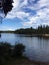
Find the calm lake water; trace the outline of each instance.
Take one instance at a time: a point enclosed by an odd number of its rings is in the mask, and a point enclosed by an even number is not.
[[[1,33],[0,42],[7,42],[12,44],[13,45],[16,43],[21,43],[25,45],[26,46],[26,50],[24,54],[26,56],[30,59],[33,60],[40,61],[49,62],[49,39],[48,38],[44,38],[34,37],[28,37],[24,35],[15,34],[5,33]]]

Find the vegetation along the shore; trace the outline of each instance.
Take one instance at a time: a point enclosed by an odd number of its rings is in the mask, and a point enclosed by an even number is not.
[[[14,61],[14,59],[21,57],[23,57],[23,53],[25,50],[25,46],[22,44],[16,44],[18,45],[14,44],[16,45],[11,45],[8,43],[2,43],[1,41],[0,46],[0,65],[4,65],[2,64],[7,65],[8,62],[10,61]]]
[[[49,65],[49,63],[43,62],[32,61],[27,58],[28,57],[23,56],[23,54],[25,50],[25,46],[22,44],[18,44],[20,43],[13,45],[8,44],[10,43],[4,43],[0,42],[0,65]]]
[[[4,32],[9,33],[10,33],[23,34],[31,34],[29,35],[36,34],[40,34],[38,35],[45,34],[49,34],[49,26],[48,25],[46,26],[44,25],[42,26],[43,25],[39,26],[36,28],[31,27],[29,28],[24,28],[18,29],[14,31],[8,31],[10,30],[4,31],[0,31],[0,33],[6,33]]]

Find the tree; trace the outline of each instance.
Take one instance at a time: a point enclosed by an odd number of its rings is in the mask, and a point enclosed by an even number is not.
[[[12,10],[13,4],[12,6],[13,0],[5,0],[5,3],[3,3],[3,8],[5,15],[10,11]]]

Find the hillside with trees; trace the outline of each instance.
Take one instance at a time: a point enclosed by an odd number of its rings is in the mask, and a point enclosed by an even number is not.
[[[9,33],[22,34],[35,36],[49,36],[49,26],[47,25],[46,27],[45,25],[41,26],[43,25],[39,26],[36,28],[31,27],[29,28],[24,28],[18,29],[14,31],[8,31],[10,30],[4,31],[0,31],[0,33]]]
[[[44,26],[40,25],[42,26],[37,26],[39,27],[35,29],[31,27],[32,28],[28,28],[24,29],[23,28],[21,29],[15,30],[15,33],[22,34],[49,34],[49,26],[47,25],[48,26],[42,25]]]

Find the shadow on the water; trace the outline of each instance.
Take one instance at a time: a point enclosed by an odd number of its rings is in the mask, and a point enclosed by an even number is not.
[[[1,37],[1,32],[0,34],[0,39]]]
[[[49,39],[49,37],[43,36],[38,36],[38,38],[43,39]]]

